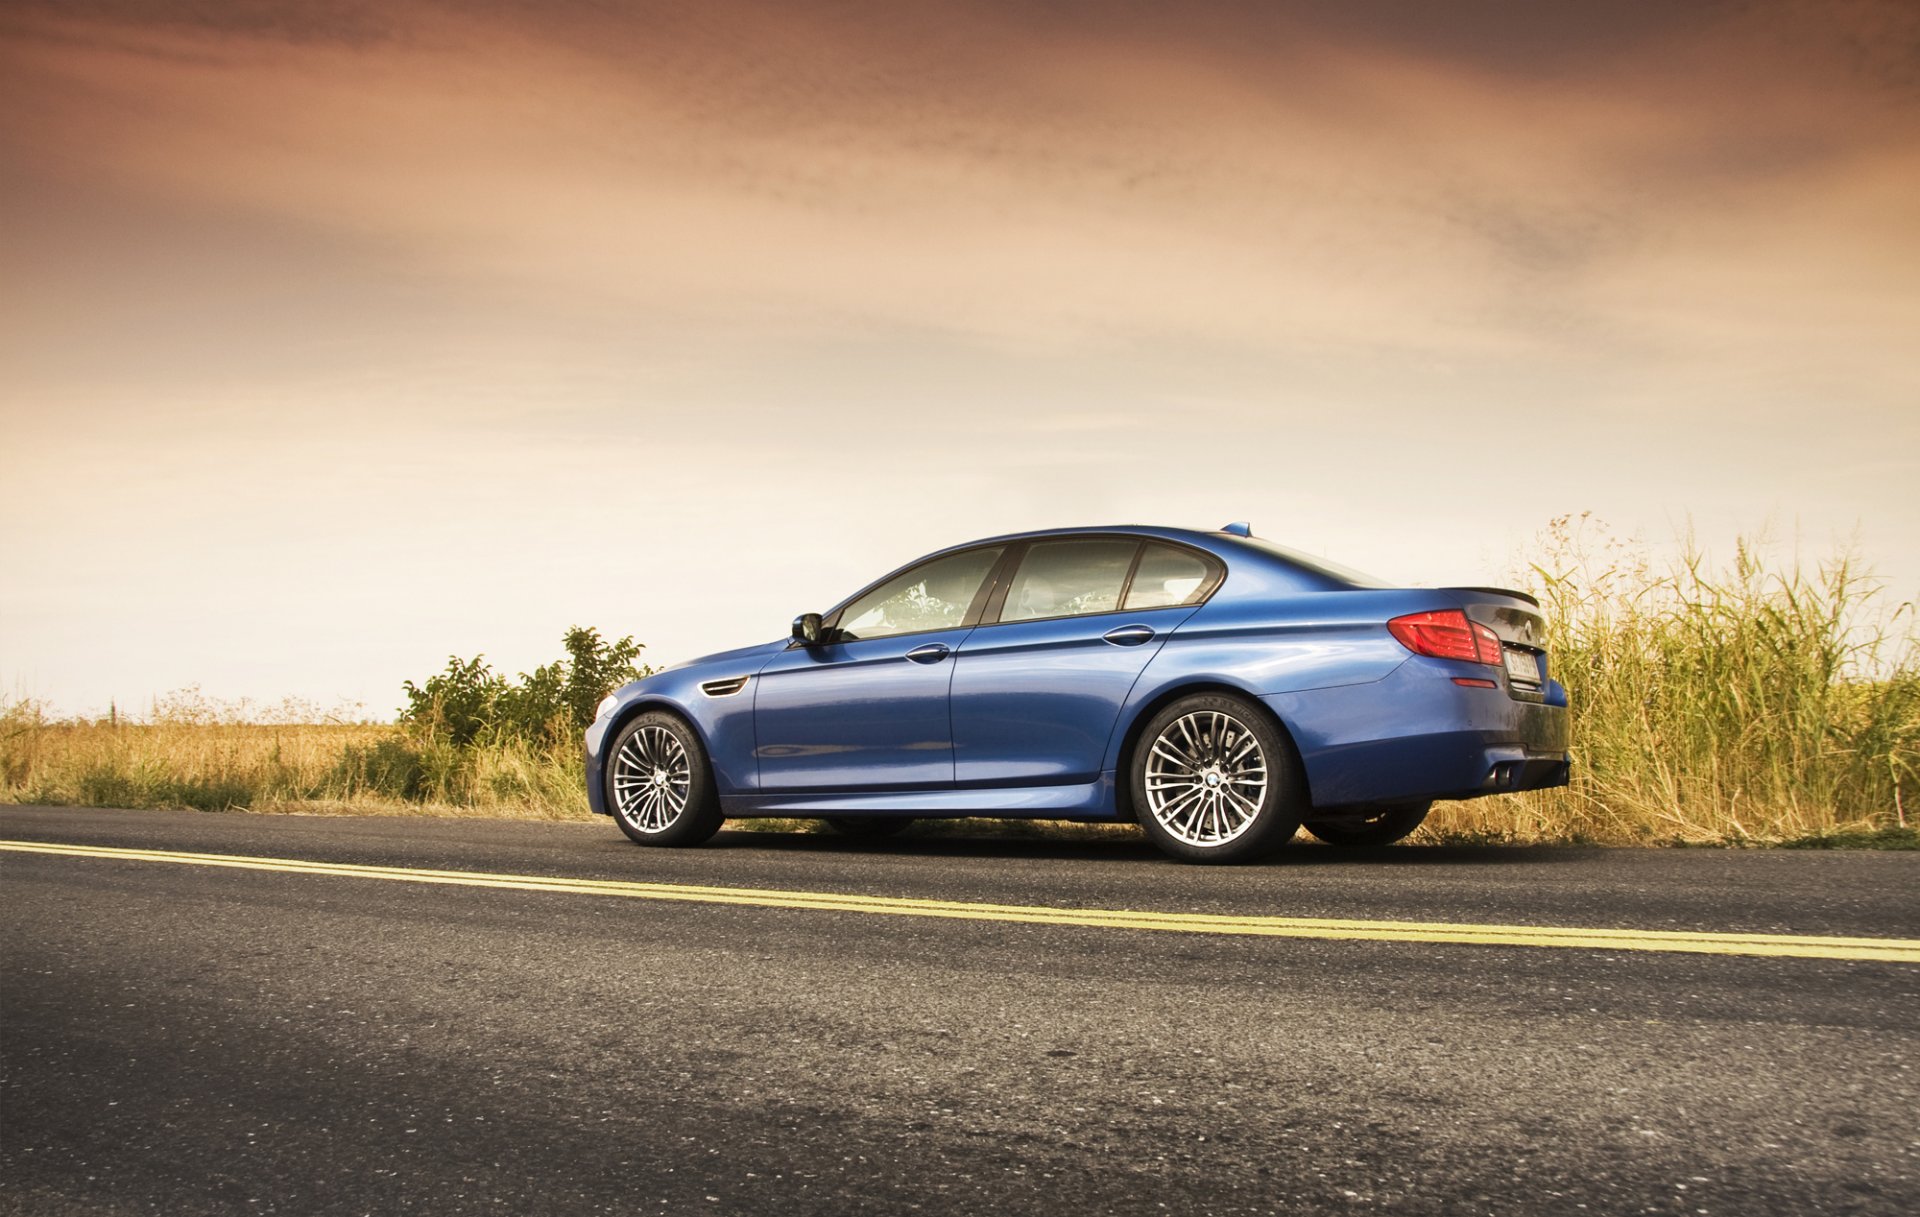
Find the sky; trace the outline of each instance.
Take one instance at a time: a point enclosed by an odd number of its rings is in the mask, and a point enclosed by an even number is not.
[[[510,673],[553,659],[570,624],[638,638],[655,665],[784,635],[788,622],[929,549],[1010,530],[1087,524],[1253,525],[1257,534],[1413,585],[1509,582],[1552,517],[1587,511],[1660,552],[1688,527],[1714,556],[1764,530],[1789,557],[1855,544],[1899,599],[1920,597],[1920,13],[1912,3],[1214,3],[706,0],[702,3],[0,2],[0,694],[90,713],[198,684],[208,696],[395,707],[401,682],[479,652]]]

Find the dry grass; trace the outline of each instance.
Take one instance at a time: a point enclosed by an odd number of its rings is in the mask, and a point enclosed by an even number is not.
[[[397,726],[377,724],[272,724],[162,721],[149,723],[57,722],[15,705],[0,721],[0,801],[73,805],[334,814],[413,814],[554,820],[588,818],[581,761],[526,744],[464,749],[414,738]]]
[[[1556,520],[1528,577],[1549,620],[1553,674],[1568,686],[1574,713],[1574,782],[1568,789],[1442,806],[1424,831],[1474,839],[1695,843],[1769,843],[1835,836],[1865,838],[1906,829],[1920,783],[1920,657],[1912,604],[1887,604],[1876,580],[1845,552],[1813,565],[1768,562],[1765,545],[1742,542],[1729,565],[1717,569],[1690,546],[1671,566],[1656,569],[1639,548],[1604,536],[1604,530],[1584,517]]]

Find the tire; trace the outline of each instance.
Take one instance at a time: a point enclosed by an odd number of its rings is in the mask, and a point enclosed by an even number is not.
[[[1355,815],[1326,819],[1307,818],[1305,825],[1308,832],[1326,844],[1346,848],[1358,848],[1384,846],[1399,841],[1413,832],[1425,819],[1431,807],[1431,802],[1375,805],[1367,808],[1365,816]]]
[[[1266,711],[1240,697],[1200,693],[1177,700],[1154,715],[1145,726],[1129,760],[1130,788],[1139,824],[1151,842],[1170,856],[1188,862],[1227,863],[1250,861],[1272,852],[1290,839],[1298,829],[1306,806],[1304,786],[1290,741]]]
[[[906,816],[838,816],[827,817],[825,822],[839,834],[850,838],[871,840],[895,836],[915,822],[915,818]]]
[[[708,759],[699,737],[681,718],[661,710],[639,714],[622,728],[608,752],[605,774],[609,805],[621,830],[636,843],[649,846],[689,846],[706,842],[720,829],[723,819]]]

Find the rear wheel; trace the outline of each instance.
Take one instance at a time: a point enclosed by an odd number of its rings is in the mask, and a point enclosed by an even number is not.
[[[1185,861],[1219,863],[1253,860],[1279,847],[1296,833],[1304,807],[1302,788],[1291,748],[1277,725],[1261,710],[1241,698],[1216,694],[1199,694],[1180,699],[1161,710],[1146,724],[1131,761],[1131,789],[1140,824],[1151,841],[1164,852]]]
[[[1305,827],[1313,836],[1330,845],[1345,847],[1384,846],[1400,840],[1412,833],[1424,821],[1431,807],[1431,802],[1377,805],[1362,809],[1358,813],[1335,817],[1306,819]]]
[[[876,839],[895,836],[914,822],[914,817],[902,816],[839,816],[826,818],[826,822],[839,834],[858,839]]]
[[[671,714],[652,710],[636,717],[621,730],[608,754],[607,789],[615,820],[627,837],[640,844],[654,846],[696,845],[710,839],[724,822],[707,757],[698,736],[684,721]]]

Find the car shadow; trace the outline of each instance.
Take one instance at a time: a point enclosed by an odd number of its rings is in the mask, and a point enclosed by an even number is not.
[[[1360,864],[1405,866],[1569,863],[1594,856],[1601,846],[1506,843],[1405,843],[1374,847],[1337,847],[1297,839],[1275,857],[1274,862],[1297,866],[1340,866]]]
[[[866,840],[824,832],[727,829],[713,838],[708,847],[795,854],[858,855],[936,858],[988,858],[1169,863],[1175,862],[1142,838],[1120,835],[1060,839],[1024,835],[1017,831],[1005,833],[908,830],[899,836]],[[1593,856],[1602,846],[1483,843],[1404,843],[1378,847],[1340,848],[1319,843],[1303,835],[1255,866],[1314,868],[1356,866],[1436,867],[1470,865],[1539,865],[1571,862]]]
[[[895,837],[862,839],[825,832],[746,830],[728,829],[713,838],[708,847],[755,849],[769,852],[912,857],[1004,857],[1097,860],[1161,860],[1165,857],[1143,840],[1129,837],[1064,839],[984,833],[919,835],[914,829]]]

